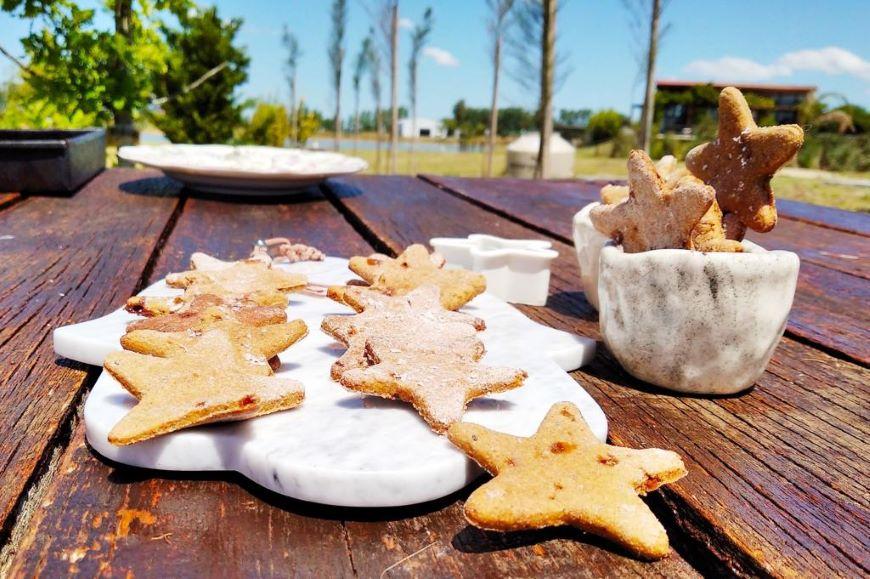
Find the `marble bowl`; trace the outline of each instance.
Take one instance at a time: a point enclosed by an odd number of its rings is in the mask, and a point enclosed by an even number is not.
[[[598,283],[599,257],[602,248],[610,239],[595,229],[589,217],[590,210],[600,203],[594,202],[582,208],[573,218],[573,234],[575,249],[580,270],[581,282],[588,302],[597,309],[599,308]]]
[[[799,261],[797,254],[784,251],[769,251],[744,240],[744,253],[709,253],[670,249],[627,254],[611,242],[601,249],[598,286],[600,326],[603,339],[623,367],[633,376],[666,389],[695,394],[732,394],[751,387],[764,371],[785,328],[797,284]]]

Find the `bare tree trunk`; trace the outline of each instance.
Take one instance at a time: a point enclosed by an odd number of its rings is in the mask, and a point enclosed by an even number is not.
[[[652,127],[654,114],[655,96],[655,88],[654,79],[658,45],[658,31],[661,12],[661,0],[652,0],[652,9],[650,25],[649,47],[647,53],[646,84],[644,101],[641,122],[640,147],[649,154],[652,138]]]
[[[495,142],[497,136],[498,124],[498,98],[502,43],[502,34],[500,30],[496,35],[493,57],[493,79],[491,101],[491,107],[489,129],[487,158],[485,168],[485,175],[491,178],[494,154]]]
[[[398,128],[398,0],[394,0],[391,12],[390,54],[391,62],[390,66],[391,82],[391,109],[390,146],[389,173],[395,174],[397,170]]]
[[[384,133],[380,99],[379,98],[375,105],[376,128],[377,133],[375,171],[377,174],[381,173],[382,149],[383,133]]]
[[[417,115],[416,82],[416,74],[415,70],[412,70],[411,91],[411,118],[412,136],[410,144],[410,151],[409,155],[411,166],[411,172],[416,174],[416,168],[415,147],[417,140]]]
[[[340,96],[341,90],[341,70],[339,69],[336,74],[335,79],[336,84],[335,89],[335,97],[336,101],[335,105],[334,128],[334,150],[339,152],[340,146],[340,142],[342,129],[341,124],[341,100]]]
[[[359,105],[359,89],[355,89],[354,110],[354,143],[353,147],[354,155],[358,155],[358,147],[360,128]]]
[[[553,127],[552,105],[555,59],[556,17],[557,0],[543,0],[544,10],[542,41],[541,83],[540,104],[540,142],[538,156],[534,175],[536,179],[546,179],[550,173],[550,143]]]
[[[296,102],[296,75],[294,70],[291,78],[290,87],[291,113],[291,135],[293,143],[298,143],[298,114]]]
[[[134,144],[138,143],[138,135],[133,122],[133,113],[129,103],[125,103],[122,108],[113,110],[113,125],[110,129],[110,135],[114,143],[118,145]],[[115,35],[123,38],[124,42],[129,44],[132,39],[132,0],[115,0],[114,7],[114,15]],[[125,63],[118,59],[113,63],[113,74],[118,78],[127,78],[128,72]]]

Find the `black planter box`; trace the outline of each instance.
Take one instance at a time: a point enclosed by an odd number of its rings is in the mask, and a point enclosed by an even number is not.
[[[74,191],[84,183],[103,169],[105,165],[106,134],[104,129],[88,129],[84,130],[0,130],[0,192],[38,193],[57,192],[62,193]]]

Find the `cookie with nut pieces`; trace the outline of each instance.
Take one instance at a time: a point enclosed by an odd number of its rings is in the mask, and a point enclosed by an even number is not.
[[[436,254],[431,255],[423,245],[415,244],[410,246],[394,259],[378,253],[367,257],[357,256],[350,258],[349,268],[370,284],[371,288],[390,295],[403,295],[423,285],[436,285],[440,290],[440,298],[444,307],[451,310],[457,310],[486,290],[486,281],[483,275],[460,268],[444,268],[444,261]]]
[[[476,489],[465,502],[465,513],[469,522],[483,529],[499,531],[529,530],[552,526],[569,525],[611,540],[643,558],[656,559],[669,555],[670,549],[666,531],[649,508],[639,497],[684,477],[687,471],[679,455],[671,451],[656,449],[639,450],[605,444],[594,436],[576,406],[564,401],[553,405],[533,436],[524,438],[496,432],[475,424],[461,422],[451,426],[448,433],[449,440],[495,477]]]

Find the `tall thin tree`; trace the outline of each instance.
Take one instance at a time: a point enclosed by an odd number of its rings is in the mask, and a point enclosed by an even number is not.
[[[649,152],[652,138],[652,127],[654,112],[655,90],[654,79],[659,37],[659,25],[662,9],[661,0],[651,0],[651,6],[649,40],[649,44],[647,52],[646,79],[645,93],[641,123],[640,144],[644,151]]]
[[[398,22],[399,4],[398,0],[393,0],[390,12],[390,70],[391,92],[391,115],[390,138],[390,162],[389,167],[390,173],[395,174],[397,170],[398,134],[398,39]]]
[[[284,64],[285,78],[288,84],[290,103],[290,137],[293,142],[297,142],[298,128],[298,114],[296,102],[297,90],[297,74],[299,61],[302,55],[302,51],[297,38],[289,29],[285,24],[283,31],[282,42],[287,52]]]
[[[410,150],[412,164],[414,161],[414,151],[418,135],[417,118],[418,64],[419,66],[419,58],[427,42],[433,26],[433,16],[431,7],[427,7],[424,13],[422,22],[414,27],[411,37],[411,52],[408,64],[410,101],[410,107],[412,134]]]
[[[622,0],[629,17],[630,37],[636,40],[634,47],[635,55],[638,65],[638,73],[635,82],[644,81],[644,100],[642,105],[638,141],[638,146],[649,152],[654,135],[653,124],[655,113],[655,71],[659,48],[662,40],[669,30],[670,25],[661,23],[662,16],[669,4],[669,0]]]
[[[334,125],[334,150],[339,150],[341,135],[341,91],[342,71],[345,52],[344,40],[345,36],[347,19],[347,0],[333,0],[331,11],[331,22],[332,28],[328,54],[331,67],[335,102]]]
[[[377,173],[381,172],[382,149],[384,130],[383,124],[381,79],[382,71],[382,67],[381,52],[376,45],[375,38],[375,31],[371,28],[369,34],[364,43],[364,51],[366,55],[367,67],[369,75],[372,95],[374,102],[374,112],[377,136],[376,143],[375,172]]]
[[[550,172],[550,153],[549,146],[553,128],[553,113],[552,106],[554,79],[557,0],[543,0],[543,7],[544,11],[541,54],[540,114],[541,118],[539,148],[535,171],[535,178],[544,179],[548,177]]]
[[[488,24],[488,28],[492,42],[493,77],[486,165],[484,174],[488,177],[492,175],[493,158],[498,129],[498,101],[499,85],[504,37],[509,21],[509,16],[514,4],[514,0],[487,0],[491,14]]]
[[[360,112],[359,107],[361,83],[364,75],[368,67],[367,43],[371,40],[366,38],[355,58],[354,63],[354,69],[352,79],[352,84],[354,92],[354,119],[353,123],[354,131],[354,154],[357,154],[360,129]]]

